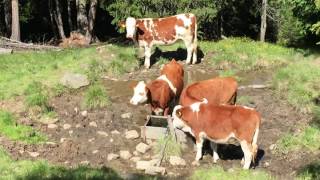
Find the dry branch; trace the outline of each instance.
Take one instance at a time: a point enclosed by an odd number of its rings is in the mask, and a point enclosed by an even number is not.
[[[254,89],[260,89],[269,88],[272,86],[270,85],[256,84],[253,85],[241,86],[238,87],[238,90],[251,88]]]
[[[5,37],[0,37],[0,48],[10,49],[19,50],[62,50],[59,47],[46,45],[38,45],[31,43],[25,43],[18,41],[12,40]]]

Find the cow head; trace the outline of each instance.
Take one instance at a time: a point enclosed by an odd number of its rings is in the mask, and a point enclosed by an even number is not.
[[[186,126],[183,120],[182,119],[182,111],[181,111],[183,107],[180,105],[176,105],[178,106],[175,106],[172,113],[173,121],[173,127],[178,129],[182,129]]]
[[[144,81],[140,81],[134,88],[134,92],[133,96],[130,101],[131,104],[136,105],[143,103],[145,103],[148,99],[148,90]]]
[[[126,30],[127,33],[126,36],[128,38],[134,39],[133,38],[136,32],[136,19],[132,17],[128,17],[125,22]]]

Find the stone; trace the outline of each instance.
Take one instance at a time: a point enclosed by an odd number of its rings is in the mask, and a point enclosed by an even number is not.
[[[106,132],[102,131],[97,131],[97,134],[107,137],[108,135]]]
[[[165,175],[166,169],[163,167],[154,166],[150,166],[145,169],[145,174],[154,175],[158,174]]]
[[[136,151],[137,151],[144,154],[145,153],[150,149],[150,146],[146,144],[141,142],[142,143],[139,143],[136,147]]]
[[[110,142],[112,143],[114,141],[113,138],[110,138]]]
[[[99,150],[94,150],[93,149],[92,154],[95,154],[99,152]]]
[[[77,115],[79,111],[79,110],[76,106],[74,109],[74,110]]]
[[[70,135],[73,134],[73,130],[69,130],[69,133]]]
[[[125,134],[126,139],[134,139],[139,138],[139,135],[137,131],[135,130],[129,130],[131,131],[127,131]]]
[[[148,168],[150,166],[150,162],[148,161],[137,161],[136,164],[136,169],[140,170],[144,170]]]
[[[170,164],[176,166],[186,166],[186,161],[180,157],[178,156],[170,156],[169,159]]]
[[[107,160],[110,161],[116,159],[118,159],[120,156],[118,154],[110,153],[109,155],[108,153]]]
[[[120,151],[119,155],[120,153],[120,158],[126,160],[131,158],[132,156],[132,154],[128,151],[123,150],[121,151]]]
[[[80,128],[81,126],[81,124],[76,124],[76,128]]]
[[[135,156],[133,157],[131,157],[130,160],[134,162],[140,161],[141,159],[141,157]]]
[[[86,160],[85,161],[81,161],[80,164],[85,165],[89,165],[90,162]]]
[[[269,147],[269,148],[271,151],[275,149],[276,145],[277,144],[271,144]]]
[[[82,111],[81,114],[83,117],[87,117],[88,113],[86,110],[84,111]]]
[[[120,132],[116,130],[114,130],[110,132],[112,133],[110,134],[120,134]]]
[[[126,119],[132,118],[132,113],[128,112],[128,113],[121,114],[121,118]]]
[[[160,159],[153,159],[149,161],[151,167],[152,166],[156,166],[160,161]]]
[[[37,152],[28,152],[28,154],[32,157],[38,157],[40,154]]]
[[[133,155],[138,156],[139,154],[139,152],[135,150],[133,153]]]
[[[61,138],[60,141],[60,143],[62,143],[66,141],[68,139],[66,138]]]
[[[56,145],[56,143],[54,142],[46,142],[47,145]]]
[[[93,127],[97,127],[97,123],[94,121],[93,121],[89,123],[89,126]]]
[[[92,142],[96,139],[95,138],[92,138],[88,139],[88,142]]]
[[[154,142],[150,139],[147,139],[146,142],[146,143],[150,145]]]
[[[47,128],[48,127],[50,129],[54,129],[58,127],[58,125],[54,124],[48,124]]]
[[[74,73],[66,72],[63,77],[60,79],[60,83],[65,86],[70,88],[77,89],[81,87],[89,85],[89,81],[86,75],[85,75]]]
[[[264,167],[269,167],[270,165],[270,163],[269,162],[265,162],[264,165]]]
[[[62,126],[64,127],[62,128],[66,130],[71,128],[71,125],[69,124],[65,124]]]

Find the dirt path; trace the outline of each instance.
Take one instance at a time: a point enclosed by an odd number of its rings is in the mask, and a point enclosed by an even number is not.
[[[136,170],[135,163],[131,160],[127,160],[119,159],[110,161],[106,160],[109,153],[114,153],[119,154],[119,150],[127,150],[133,153],[137,144],[141,142],[141,138],[129,140],[124,137],[125,132],[129,130],[136,130],[140,132],[139,127],[144,124],[146,115],[149,113],[149,106],[133,106],[129,104],[129,99],[133,92],[129,87],[132,81],[152,79],[158,76],[159,68],[155,66],[150,70],[141,70],[133,73],[127,74],[120,79],[116,81],[105,79],[104,84],[111,99],[112,104],[106,108],[91,111],[81,108],[81,104],[83,96],[83,89],[73,93],[68,93],[56,98],[52,99],[51,103],[58,115],[59,120],[56,124],[57,128],[50,129],[47,125],[34,124],[35,127],[47,135],[50,142],[42,145],[26,145],[21,143],[9,141],[5,138],[0,138],[0,142],[11,154],[14,159],[47,159],[50,163],[73,167],[83,163],[95,167],[108,166],[122,174],[143,173]],[[283,133],[290,131],[295,132],[299,131],[299,124],[303,124],[309,121],[310,117],[295,112],[288,104],[274,97],[270,89],[245,89],[239,91],[239,97],[244,96],[250,97],[250,101],[244,105],[255,107],[262,115],[263,119],[261,129],[259,136],[259,155],[260,160],[257,169],[265,170],[269,172],[280,179],[292,179],[298,169],[314,160],[318,156],[304,152],[292,153],[285,155],[278,155],[272,154],[270,147],[272,147]],[[201,64],[185,67],[186,75],[185,82],[188,83],[213,77],[218,74],[206,62]],[[242,154],[240,149],[232,146],[220,148],[221,159],[217,164],[227,169],[240,167],[240,162]],[[241,75],[242,80],[239,85],[266,83],[270,80],[270,74],[264,72]],[[197,168],[188,163],[186,167],[173,167],[166,162],[162,165],[167,167],[167,171],[170,176],[183,177],[190,175]],[[191,141],[183,151],[182,157],[188,162],[192,162],[195,156],[193,149],[193,145]],[[204,156],[200,167],[208,167],[212,165],[211,155],[207,153]],[[143,155],[138,155],[141,159],[150,160],[154,154],[152,149]],[[121,115],[128,112],[132,114],[132,118],[121,118]],[[31,157],[29,152],[39,152],[39,157]],[[113,132],[115,129],[119,134]]]

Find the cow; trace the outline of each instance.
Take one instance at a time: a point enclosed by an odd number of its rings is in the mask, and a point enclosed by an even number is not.
[[[131,104],[136,105],[143,103],[149,103],[151,106],[151,113],[158,115],[165,115],[165,116],[169,115],[169,107],[171,102],[174,102],[181,93],[184,84],[183,80],[184,74],[183,66],[177,62],[173,59],[170,63],[165,64],[161,71],[161,76],[147,84],[144,81],[140,81],[134,88],[134,92],[133,96],[130,101]]]
[[[169,45],[174,43],[178,40],[182,40],[185,44],[187,49],[187,56],[186,63],[189,64],[191,63],[191,56],[192,58],[192,64],[195,64],[197,60],[197,27],[196,16],[191,13],[179,14],[178,15],[160,18],[148,18],[136,19],[132,17],[127,17],[125,23],[123,20],[119,23],[121,27],[126,27],[126,37],[133,40],[140,48],[144,48],[144,54],[145,58],[144,65],[146,68],[150,68],[150,64],[151,50],[153,45]]]
[[[237,82],[234,78],[230,77],[216,77],[214,78],[197,82],[190,85],[183,89],[183,90],[180,97],[179,104],[183,106],[188,106],[196,102],[200,101],[204,98],[206,98],[210,104],[214,104],[216,105],[223,104],[227,104],[234,105],[236,101],[237,91],[238,86]]]
[[[196,157],[194,163],[197,165],[202,156],[202,150],[204,139],[207,139],[211,141],[211,146],[213,150],[213,162],[216,163],[219,158],[217,151],[217,144],[233,144],[240,145],[244,154],[244,169],[249,169],[252,161],[254,162],[258,149],[257,142],[261,119],[260,115],[256,110],[244,106],[230,105],[220,105],[208,104],[208,99],[194,103],[189,106],[183,106],[179,105],[175,106],[172,115],[174,128],[177,128],[189,133],[195,137],[197,150]]]

